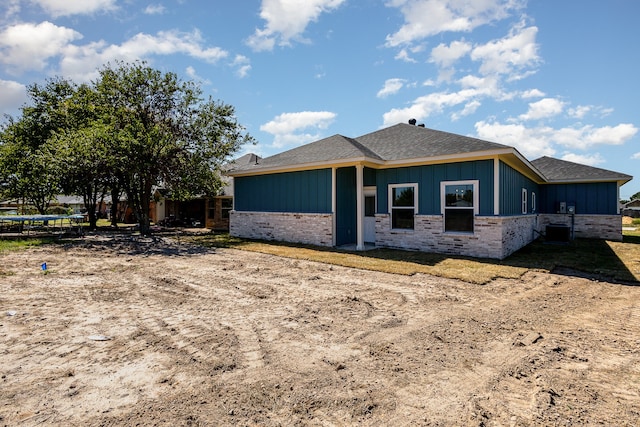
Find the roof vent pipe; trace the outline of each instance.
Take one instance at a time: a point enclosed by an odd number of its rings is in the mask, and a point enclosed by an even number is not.
[[[416,119],[413,118],[411,119],[407,122],[411,125],[416,125],[416,121],[417,123]]]
[[[425,126],[425,124],[423,123],[419,124],[418,127],[420,127],[424,128]]]

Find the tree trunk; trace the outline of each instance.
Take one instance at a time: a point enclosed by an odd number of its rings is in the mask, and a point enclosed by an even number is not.
[[[150,218],[149,211],[150,207],[151,197],[151,191],[152,189],[151,180],[146,179],[143,185],[143,190],[141,195],[140,193],[140,207],[139,205],[140,213],[139,220],[140,231],[142,235],[151,235]]]
[[[118,203],[120,195],[120,189],[114,186],[111,190],[111,199],[112,203],[111,208],[111,226],[113,227],[117,227],[117,219]]]

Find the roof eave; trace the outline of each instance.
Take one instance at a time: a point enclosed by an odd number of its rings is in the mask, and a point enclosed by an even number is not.
[[[226,175],[234,177],[257,175],[272,173],[295,172],[295,171],[321,169],[337,167],[353,166],[359,164],[376,165],[380,165],[384,163],[382,160],[364,156],[363,157],[359,157],[340,159],[329,161],[302,163],[304,164],[283,165],[268,167],[258,167],[249,169],[228,171]]]
[[[618,177],[604,178],[582,179],[548,179],[545,183],[552,184],[566,184],[589,183],[616,182],[621,186],[632,180],[633,178],[632,176],[628,176],[623,178]]]

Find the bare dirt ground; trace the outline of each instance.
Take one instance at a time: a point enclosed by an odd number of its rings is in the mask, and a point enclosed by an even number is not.
[[[145,238],[119,237],[86,237],[80,244],[51,246],[0,255],[0,264],[8,275],[0,276],[0,425],[129,425],[134,426],[169,425],[385,425],[404,426],[427,425],[523,426],[536,425],[636,425],[640,417],[640,287],[600,282],[561,274],[528,273],[520,280],[498,280],[483,286],[423,275],[407,276],[384,274],[227,249],[187,247],[159,237]]]

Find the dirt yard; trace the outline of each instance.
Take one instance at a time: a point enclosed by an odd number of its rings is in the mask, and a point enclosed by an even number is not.
[[[563,274],[528,273],[520,280],[498,280],[483,286],[423,275],[409,276],[383,274],[228,249],[207,249],[183,246],[163,238],[121,238],[88,237],[76,245],[52,246],[0,255],[0,264],[5,272],[0,278],[0,425],[130,426],[219,425],[420,426],[636,425],[640,419],[640,287],[599,282]]]

